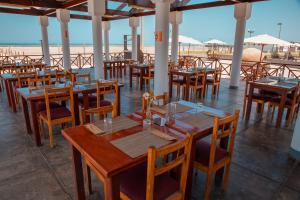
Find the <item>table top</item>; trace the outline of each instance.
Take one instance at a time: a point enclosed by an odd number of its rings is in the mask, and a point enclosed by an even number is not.
[[[43,87],[33,88],[26,87],[22,88],[17,88],[17,92],[24,98],[27,100],[35,100],[44,99],[44,93],[45,85],[44,87],[42,86]],[[93,82],[89,84],[82,84],[73,86],[73,91],[75,94],[84,93],[88,93],[95,92],[96,90],[96,83],[93,83]],[[56,84],[54,85],[48,85],[45,87],[62,88],[67,87],[67,85],[65,84]],[[124,84],[122,83],[118,83],[119,87],[119,88],[124,86]]]
[[[146,161],[147,157],[147,153],[135,158],[129,156],[114,146],[111,141],[141,132],[143,129],[142,122],[143,118],[143,114],[137,112],[129,115],[128,117],[140,123],[138,126],[133,127],[113,133],[102,135],[95,135],[84,126],[80,126],[69,128],[62,130],[62,133],[67,140],[86,157],[101,174],[107,177],[114,175],[134,166]],[[157,129],[178,139],[179,140],[185,138],[184,133],[188,132],[192,134],[193,138],[204,137],[210,134],[213,127],[213,116],[207,116],[198,121],[202,126],[195,127],[179,120],[185,116],[190,116],[195,109],[199,109],[199,105],[187,102],[180,102],[190,106],[194,106],[193,109],[183,113],[176,114],[175,120],[171,120],[167,125],[162,127],[152,124],[151,129]],[[220,114],[224,112],[215,109],[203,106],[202,111],[206,109],[212,109]]]
[[[183,74],[189,75],[193,75],[197,72],[201,72],[212,73],[216,70],[215,69],[202,67],[196,67],[198,68],[191,67],[193,68],[185,69],[179,69],[171,70],[172,73]]]
[[[51,70],[53,71],[37,71],[37,73],[36,73],[38,77],[42,77],[52,75],[50,76],[55,76],[57,74],[63,74],[66,72],[58,72]],[[17,74],[15,73],[3,73],[5,74],[0,74],[1,77],[6,80],[17,80]],[[22,74],[21,72],[20,77],[23,79],[31,78],[32,76],[27,75],[27,76],[22,75]],[[73,74],[77,74],[76,72],[72,72]]]
[[[108,63],[119,62],[128,62],[132,60],[133,59],[117,59],[113,60],[105,60],[104,63]]]
[[[261,86],[266,87],[263,89],[272,88],[286,90],[292,90],[296,88],[298,83],[300,82],[300,79],[292,78],[280,77],[270,76],[254,81],[250,82],[250,84],[258,85]]]

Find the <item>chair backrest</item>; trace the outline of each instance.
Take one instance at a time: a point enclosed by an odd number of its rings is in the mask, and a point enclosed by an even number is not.
[[[195,68],[196,72],[195,77],[195,87],[205,87],[206,72],[204,71],[197,71],[197,68]]]
[[[221,77],[222,73],[221,69],[215,69],[214,74],[213,72],[214,81],[213,79],[214,83],[220,83],[221,81]]]
[[[298,99],[300,96],[300,82],[298,82],[298,83],[295,90],[294,91],[292,97],[292,105],[293,105],[297,104],[299,99]]]
[[[67,83],[67,81],[69,81],[73,83],[74,79],[74,74],[71,74],[73,73],[67,71],[67,72],[62,71],[60,70],[56,70],[56,81],[59,82]]]
[[[28,87],[34,87],[46,85],[50,85],[51,83],[51,75],[47,75],[49,76],[45,76],[41,77],[37,76],[32,78],[28,78],[27,80],[28,84]]]
[[[217,141],[222,139],[227,138],[227,142],[228,142],[226,150],[230,158],[231,158],[233,151],[234,146],[235,136],[237,129],[238,120],[239,116],[239,110],[236,110],[234,114],[227,116],[223,118],[219,118],[215,117],[214,121],[212,139],[211,137],[210,157],[209,162],[209,166],[213,166],[215,162],[216,150],[217,145]]]
[[[151,200],[155,199],[154,189],[155,177],[165,174],[176,168],[180,167],[180,176],[179,189],[176,193],[176,199],[184,199],[187,179],[189,165],[190,161],[191,147],[192,140],[190,135],[187,132],[186,136],[188,137],[184,140],[175,143],[159,149],[157,149],[154,147],[149,147],[148,150],[147,174],[147,181],[146,200]],[[159,158],[163,162],[158,165],[157,164]],[[158,189],[163,189],[162,187]]]
[[[115,117],[118,105],[118,98],[119,92],[118,81],[109,81],[103,82],[97,81],[96,86],[97,104],[98,109],[101,105],[101,99],[102,101],[105,97],[105,95],[113,95],[114,97],[114,99],[112,103],[113,109],[113,114]]]
[[[47,118],[50,122],[51,120],[50,103],[53,102],[61,103],[64,102],[68,101],[70,102],[69,105],[71,114],[73,119],[72,120],[72,124],[75,124],[74,104],[73,89],[72,85],[68,87],[58,88],[47,88],[47,86],[44,90],[46,107],[47,117]]]
[[[31,78],[36,78],[37,74],[36,72],[25,72],[19,73],[21,72],[17,72],[16,76],[18,80],[18,85],[17,85],[19,88],[28,86],[28,80],[26,79]]]
[[[90,84],[91,82],[91,78],[90,73],[86,73],[82,74],[75,74],[77,75],[73,76],[73,79],[77,78],[75,79],[77,80],[72,80],[73,83],[80,84]]]
[[[164,106],[165,105],[169,102],[169,94],[166,92],[161,95],[159,95],[155,96],[155,101],[159,103],[160,103],[161,100]],[[142,112],[145,113],[147,109],[148,101],[150,101],[143,96],[142,97]]]

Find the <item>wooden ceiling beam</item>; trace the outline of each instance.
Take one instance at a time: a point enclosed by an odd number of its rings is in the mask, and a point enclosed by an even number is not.
[[[44,1],[38,0],[0,0],[0,5],[12,6],[16,6],[16,7],[20,6],[29,7],[33,7],[50,8],[57,8],[62,6],[62,3],[60,2],[55,1],[51,0],[42,0]]]

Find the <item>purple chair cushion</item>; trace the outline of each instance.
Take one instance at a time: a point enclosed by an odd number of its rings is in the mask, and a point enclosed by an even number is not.
[[[274,97],[270,99],[271,102],[280,103],[281,99],[281,97]],[[287,98],[286,101],[286,105],[292,105],[293,100],[291,98]]]
[[[97,101],[97,97],[93,95],[90,95],[89,98],[89,107],[91,108],[96,107]],[[100,106],[108,106],[113,104],[109,101],[107,100],[103,100],[100,102]],[[83,104],[83,96],[81,96],[80,98],[79,96],[79,101],[81,104],[82,106]]]
[[[36,112],[40,112],[46,110],[46,103],[44,102],[36,102],[35,104]],[[61,106],[61,105],[55,102],[50,102],[50,105],[49,105],[51,109],[54,108],[62,107]]]
[[[130,199],[135,200],[145,200],[146,198],[147,172],[147,167],[144,163],[144,165],[138,166],[133,168],[126,172],[121,176],[120,185],[120,191],[127,195]],[[158,176],[155,178],[154,189],[154,199],[157,200],[161,200],[165,199],[174,193],[179,190],[179,182],[175,180],[166,174],[161,174],[163,175]]]
[[[205,166],[207,166],[209,165],[210,151],[210,144],[202,140],[198,140],[196,143],[196,161],[200,163]],[[221,148],[217,147],[216,148],[215,159],[215,163],[223,159],[228,155],[227,151]]]
[[[69,109],[65,107],[60,107],[56,108],[50,109],[51,120],[60,119],[60,118],[69,117],[71,116],[71,113]],[[47,118],[47,114],[46,110],[41,112],[40,111],[40,115],[44,117],[45,118]]]

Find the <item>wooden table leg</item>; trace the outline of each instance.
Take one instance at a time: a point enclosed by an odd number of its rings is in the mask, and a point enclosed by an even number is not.
[[[143,68],[144,69],[140,69],[140,90],[143,90],[144,83],[144,79],[143,78],[145,74],[145,69]]]
[[[104,184],[105,184],[104,186],[105,200],[120,200],[120,181],[118,176],[116,174],[115,176],[108,178],[105,179]]]
[[[5,86],[7,98],[9,106],[11,107],[12,105],[11,106],[10,92],[8,84],[8,80],[5,80]]]
[[[80,116],[79,107],[79,103],[78,94],[74,94],[73,96],[74,102],[74,109],[75,119],[75,123],[76,125],[80,125]]]
[[[107,68],[105,63],[104,66],[104,79],[107,80]]]
[[[196,141],[198,140],[193,139],[192,141],[191,154],[189,167],[187,179],[186,190],[185,195],[185,199],[188,200],[192,199],[192,194],[193,178],[193,169],[194,171],[193,162],[195,161],[196,151]]]
[[[171,99],[172,98],[173,84],[173,73],[171,72],[169,72],[169,98]]]
[[[254,90],[254,88],[252,84],[250,84],[249,92],[248,96],[247,103],[246,113],[245,120],[249,120],[250,118],[252,103],[252,97]]]
[[[120,95],[121,91],[120,89],[122,88],[119,86],[118,85],[119,89],[117,90],[119,90],[117,98],[118,103],[117,110],[117,116],[120,116],[121,110],[121,96],[120,98],[121,94]]]
[[[284,108],[286,101],[287,96],[287,92],[286,91],[282,93],[280,104],[278,110],[278,114],[276,122],[276,128],[280,128],[282,119],[282,115],[283,115]]]
[[[30,101],[31,113],[32,118],[33,130],[34,128],[35,141],[37,146],[41,146],[41,139],[39,129],[39,122],[37,116],[36,108],[35,103],[34,101]]]
[[[77,200],[85,200],[85,196],[84,181],[82,165],[81,155],[79,151],[73,146],[72,147],[73,159],[74,173],[76,189]]]
[[[190,83],[190,77],[188,74],[186,77],[186,84],[185,99],[187,101],[189,101],[189,97]]]
[[[130,88],[132,88],[132,75],[133,71],[132,67],[130,67],[129,72],[130,77],[129,78],[130,84]]]
[[[13,84],[12,86],[12,81],[8,81],[9,91],[10,89],[11,102],[12,110],[13,112],[17,112],[16,105],[16,101],[14,93]]]
[[[29,134],[31,134],[32,133],[30,121],[29,115],[28,106],[26,99],[22,97],[22,104],[24,116],[26,124],[27,132]]]

